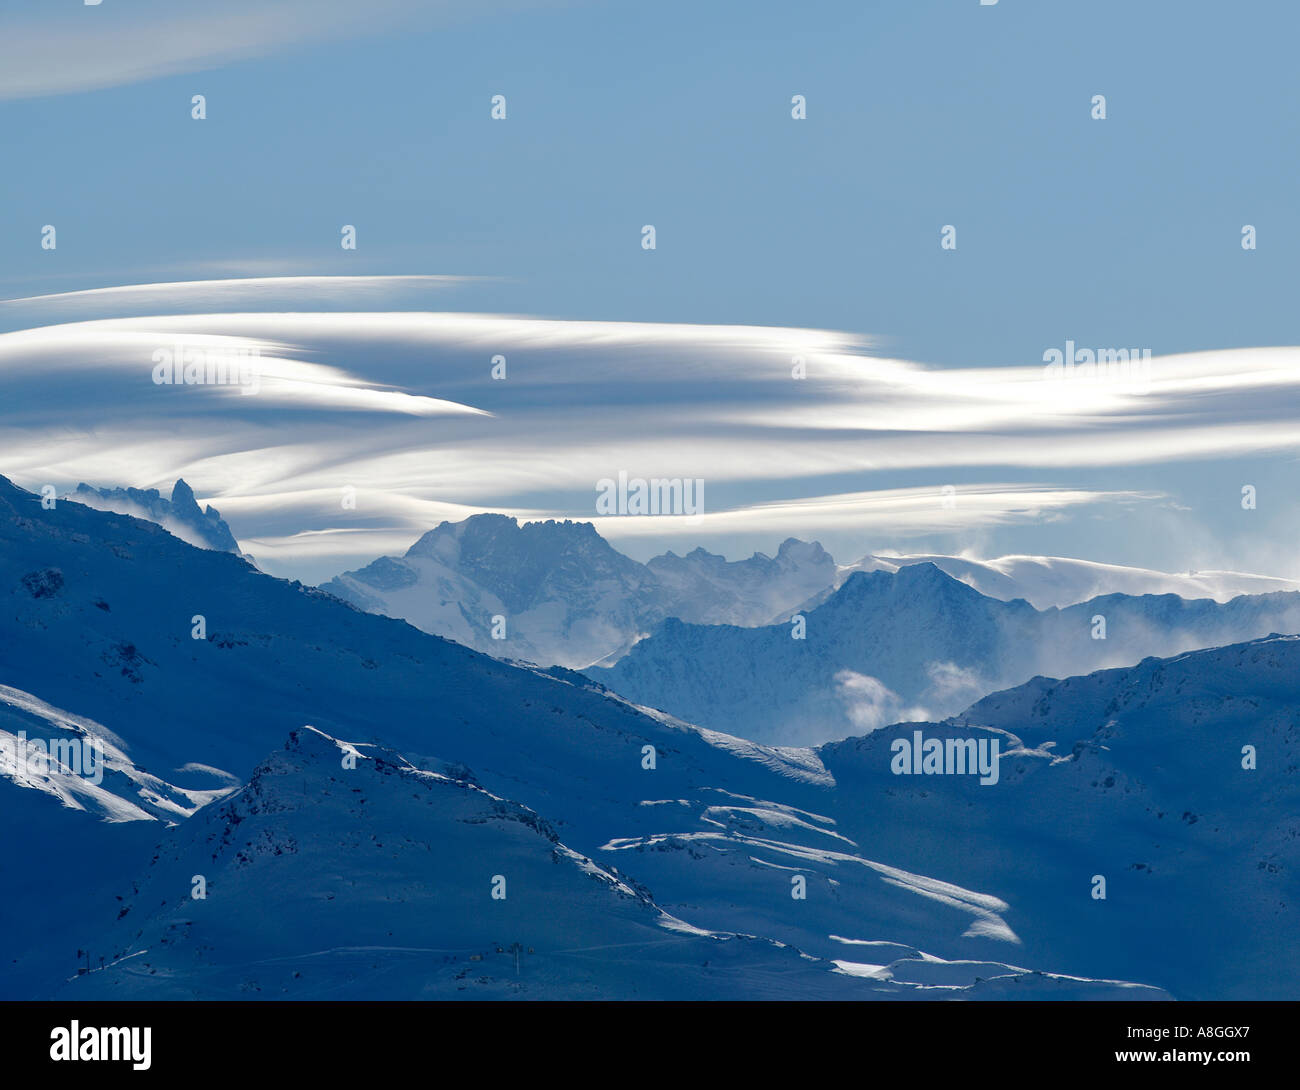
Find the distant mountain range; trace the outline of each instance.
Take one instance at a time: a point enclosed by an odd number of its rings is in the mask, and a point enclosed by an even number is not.
[[[682,558],[670,552],[643,565],[614,550],[589,523],[551,521],[524,523],[502,515],[482,514],[457,523],[445,522],[421,537],[402,557],[386,557],[323,584],[323,589],[370,612],[403,618],[417,627],[496,656],[570,667],[583,667],[624,653],[635,641],[669,616],[745,625],[763,624],[830,584],[836,571],[833,560],[819,545],[787,540],[774,558],[759,554],[735,563],[698,548]]]
[[[732,562],[698,548],[682,557],[670,552],[641,564],[613,549],[588,522],[520,522],[486,513],[429,530],[400,557],[384,557],[321,588],[366,611],[390,616],[505,660],[587,668],[591,677],[632,700],[712,729],[776,745],[811,744],[862,733],[900,719],[935,719],[956,713],[987,693],[1023,683],[1036,675],[1065,676],[1300,629],[1300,592],[1272,590],[1223,599],[1231,590],[1289,587],[1287,580],[1225,572],[1176,575],[1059,558],[869,557],[841,567],[817,544],[788,539],[775,554]],[[238,553],[238,544],[213,507],[202,513],[185,481],[178,481],[169,502],[153,490],[81,488],[73,495],[90,504],[142,514],[199,544]],[[1064,601],[1097,587],[1161,588],[1161,594],[1108,593],[1064,606],[1031,604]],[[1209,593],[1190,599],[1167,588]]]
[[[11,735],[22,729],[111,739],[117,755],[112,797],[43,788],[2,766],[0,815],[24,835],[0,904],[0,986],[8,997],[702,997],[934,998],[1295,996],[1294,837],[1287,832],[1300,678],[1297,640],[1278,639],[1207,653],[1201,665],[1144,663],[1098,683],[1082,679],[920,730],[1002,743],[1000,778],[986,787],[970,776],[894,776],[889,739],[912,734],[913,724],[816,749],[767,747],[644,712],[572,671],[517,667],[257,571],[237,556],[191,547],[146,522],[69,503],[55,507],[0,481],[0,676]],[[1259,768],[1243,773],[1236,754],[1247,742],[1259,746]],[[1096,874],[1111,878],[1106,902],[1089,896]],[[1021,739],[1007,725],[1034,708]],[[1226,869],[1199,865],[1225,851]],[[1180,776],[1162,772],[1175,750]],[[1182,947],[1151,940],[1157,928]]]
[[[855,572],[895,572],[906,566],[929,563],[985,595],[1006,601],[1022,598],[1039,609],[1061,608],[1108,594],[1149,595],[1174,594],[1184,598],[1204,598],[1224,602],[1241,595],[1300,590],[1300,581],[1231,571],[1201,571],[1173,573],[1059,557],[1007,556],[992,560],[925,554],[903,555],[869,555],[855,563],[838,569],[835,583],[798,607],[806,611],[822,601]]]
[[[439,526],[422,537],[401,557],[384,557],[323,584],[324,589],[368,611],[404,619],[418,627],[498,657],[580,669],[612,666],[667,620],[709,626],[762,627],[820,607],[858,572],[891,574],[929,564],[987,597],[1008,603],[1021,598],[1046,611],[1109,595],[1170,595],[1224,602],[1241,595],[1300,590],[1294,581],[1232,572],[1174,574],[1060,558],[1008,557],[992,561],[930,556],[867,557],[853,565],[838,566],[819,544],[787,539],[772,558],[760,553],[734,562],[698,548],[680,557],[671,551],[641,564],[614,550],[589,523],[548,521],[521,524],[507,516],[486,514]],[[1118,636],[1124,650],[1050,659],[1065,670],[1115,664],[1206,643],[1140,642],[1132,626]],[[983,693],[981,676],[941,678],[940,687],[957,686],[967,700]],[[1268,634],[1251,627],[1223,630],[1236,639]],[[926,662],[958,662],[967,656],[928,657]],[[993,678],[1031,676],[1012,669]],[[721,729],[737,729],[742,721],[734,716]],[[931,705],[956,710],[957,701],[938,702]],[[907,686],[916,699],[929,687]],[[632,677],[637,668],[630,665],[617,679]]]
[[[611,668],[591,668],[587,674],[635,702],[658,708],[699,725],[777,745],[817,743],[867,732],[900,719],[932,719],[954,714],[985,694],[1028,681],[1036,675],[1065,676],[1280,633],[1300,633],[1300,592],[1240,596],[1225,603],[1167,595],[1108,595],[1062,609],[1037,610],[1023,600],[1004,601],[984,595],[929,563],[903,565],[895,571],[854,572],[837,590],[799,620],[751,628],[690,624],[670,619]]]
[[[484,514],[432,528],[400,557],[383,557],[322,584],[324,590],[370,613],[386,615],[498,658],[583,669],[630,696],[727,732],[784,743],[836,738],[907,713],[947,715],[994,688],[1019,683],[1038,672],[1060,675],[1135,662],[1141,658],[1297,630],[1289,598],[1259,597],[1300,590],[1295,581],[1221,570],[1176,574],[1056,557],[1004,557],[990,561],[939,555],[873,555],[842,567],[818,544],[788,538],[775,553],[732,562],[698,547],[685,555],[668,552],[641,564],[612,548],[589,522],[520,522],[505,515]],[[855,574],[895,576],[928,565],[998,603],[983,607],[1004,633],[991,645],[964,635],[953,613],[901,632],[916,619],[911,602],[840,594]],[[213,506],[203,512],[183,479],[167,501],[154,489],[96,489],[81,484],[71,497],[90,506],[150,519],[193,545],[239,554],[239,543]],[[772,639],[774,648],[790,652],[778,635],[748,636],[715,628],[771,628],[821,609],[834,599],[840,604],[819,614],[813,641],[820,652],[789,662],[779,652],[758,664],[748,645]],[[695,641],[730,646],[763,677],[738,696],[726,678],[740,676],[718,654],[693,648]],[[846,602],[859,602],[879,631],[879,610],[902,610],[912,618],[887,623],[894,645],[886,646],[844,614]],[[1026,622],[1032,631],[1016,636],[1017,618],[1030,618],[1017,599],[1045,612],[1068,611],[1059,622]],[[1109,613],[1106,641],[1091,641],[1091,616],[1108,609],[1124,622],[1116,629]],[[1099,602],[1115,596],[1167,598],[1164,603]],[[1078,619],[1091,608],[1088,643],[1080,643]],[[1259,600],[1215,609],[1246,593]],[[1176,606],[1169,595],[1201,602],[1195,606]],[[711,628],[694,634],[674,622]]]

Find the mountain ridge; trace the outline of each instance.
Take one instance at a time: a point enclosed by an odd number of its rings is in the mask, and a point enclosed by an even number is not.
[[[837,782],[814,751],[769,748],[641,711],[575,673],[515,667],[391,619],[365,614],[318,590],[275,579],[228,554],[196,549],[147,522],[70,504],[45,512],[37,497],[0,484],[0,680],[102,725],[117,736],[136,767],[158,772],[197,764],[247,773],[304,723],[357,749],[383,745],[416,769],[462,780],[538,815],[568,847],[633,888],[651,890],[658,908],[695,929],[758,938],[735,945],[721,992],[737,998],[761,988],[774,942],[798,953],[814,990],[845,974],[878,998],[926,994],[911,978],[942,969],[948,996],[985,994],[988,969],[1080,996],[1125,980],[1154,985],[1138,956],[1083,948],[1060,960],[1048,944],[1027,960],[1020,951],[1040,925],[981,882],[963,886],[942,873],[955,862],[937,856],[924,866],[902,867],[844,824],[864,805],[855,790]],[[115,979],[137,995],[162,994],[173,980],[212,997],[242,994],[244,967],[274,948],[276,957],[308,958],[321,952],[277,923],[275,874],[312,876],[303,890],[328,904],[325,864],[294,872],[308,838],[367,895],[347,901],[347,913],[369,913],[384,890],[361,877],[390,847],[377,827],[353,873],[335,847],[357,833],[349,786],[331,821],[306,821],[298,831],[268,825],[268,866],[288,867],[241,886],[240,909],[203,940],[226,971],[215,976],[167,953],[194,914],[188,882],[204,869],[190,848],[245,826],[221,799],[164,832],[155,865],[140,857],[139,821],[114,826],[56,806],[32,789],[0,792],[8,817],[30,829],[24,881],[0,907],[0,945],[30,994],[49,994],[51,974],[72,972],[72,946],[93,943],[96,954],[128,953],[115,920],[130,894],[111,880],[171,864],[156,901],[138,902],[119,922],[150,935],[150,973],[138,956],[72,980],[69,994],[97,995]],[[368,951],[342,965],[335,994],[411,994],[410,969]],[[47,903],[86,906],[61,963],[39,936],[19,924]],[[96,848],[95,878],[55,865],[68,821],[82,822]],[[642,976],[636,958],[613,949],[600,954],[610,994],[633,998]],[[337,784],[286,774],[274,813],[294,813]],[[493,867],[468,847],[458,866],[484,867],[465,889],[488,911]],[[831,935],[885,944],[897,969],[869,965]],[[584,975],[575,971],[548,986],[548,994],[571,994]],[[402,882],[416,881],[422,846],[401,864]],[[196,638],[190,621],[199,610],[207,613],[207,638]],[[791,874],[807,879],[807,898],[791,897]],[[61,571],[61,579],[23,581],[33,571]],[[468,910],[456,910],[448,927],[469,927]],[[238,849],[220,858],[243,874]],[[383,796],[396,807],[405,796],[399,791]]]
[[[1231,644],[1277,632],[1300,632],[1300,592],[1240,596],[1225,603],[1166,595],[1110,595],[1063,608],[1037,609],[1021,598],[1007,601],[988,597],[928,562],[889,571],[855,572],[827,599],[796,622],[748,628],[664,623],[612,666],[591,668],[585,673],[639,704],[654,706],[702,726],[775,744],[809,744],[861,733],[900,719],[940,719],[958,712],[982,695],[1022,683],[1037,674],[1060,677],[1206,647]]]

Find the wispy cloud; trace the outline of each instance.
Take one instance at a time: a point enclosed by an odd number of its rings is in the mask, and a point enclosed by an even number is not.
[[[360,306],[425,305],[441,291],[488,278],[445,275],[394,275],[380,276],[290,275],[228,278],[121,285],[38,295],[0,299],[0,321],[10,324],[20,319],[24,325],[114,317],[238,310],[355,309]]]
[[[158,0],[108,0],[98,5],[51,4],[45,0],[11,0],[6,4],[4,33],[0,37],[0,100],[96,90],[215,67],[343,37],[377,33],[408,25],[426,25],[494,10],[531,6],[527,0],[365,0],[224,0],[219,4]]]
[[[0,335],[0,470],[28,486],[77,482],[163,487],[182,474],[248,537],[282,557],[345,553],[358,558],[388,550],[405,529],[408,541],[438,521],[479,511],[590,519],[613,539],[680,532],[694,538],[749,532],[813,535],[839,528],[903,537],[1057,519],[1073,509],[1126,508],[1160,499],[1112,473],[1101,488],[1070,483],[1069,471],[1300,450],[1291,407],[1300,399],[1300,348],[1256,349],[1157,358],[1146,382],[1049,379],[1041,367],[938,369],[871,356],[869,340],[835,332],[757,327],[556,321],[492,315],[384,312],[166,314],[46,325]],[[623,472],[643,477],[704,479],[704,513],[695,518],[596,518],[596,482]],[[154,384],[155,351],[175,345],[257,350],[261,376],[256,397],[230,386]],[[134,286],[45,298],[43,305],[135,308],[142,300],[220,304],[259,293],[259,281]],[[403,278],[347,278],[336,284],[267,282],[265,290],[364,291],[381,306]],[[345,489],[355,490],[355,507],[340,506]]]
[[[1107,502],[1128,504],[1160,498],[1157,494],[1127,491],[1104,492],[1051,487],[1028,482],[961,486],[880,489],[753,504],[693,516],[621,517],[591,519],[604,536],[661,536],[676,523],[702,537],[761,531],[773,535],[812,528],[821,533],[844,529],[876,533],[886,531],[904,536],[963,531],[975,528],[1051,519],[1067,508]]]

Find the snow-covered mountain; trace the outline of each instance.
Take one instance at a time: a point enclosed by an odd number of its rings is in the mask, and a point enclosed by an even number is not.
[[[342,743],[308,727],[292,732],[288,744],[257,767],[244,790],[225,805],[210,807],[167,841],[128,897],[107,937],[108,968],[74,981],[65,994],[81,998],[201,997],[384,998],[720,998],[734,995],[734,974],[741,973],[752,998],[869,996],[870,985],[772,941],[704,931],[661,911],[644,891],[565,846],[551,825],[530,809],[484,790],[462,769],[443,772],[417,768],[391,750]],[[203,899],[191,897],[195,873],[204,877]]]
[[[576,668],[619,657],[631,644],[668,616],[740,624],[762,624],[827,585],[835,577],[834,561],[817,545],[788,540],[773,559],[761,554],[734,563],[698,548],[683,558],[670,553],[641,564],[614,550],[589,523],[547,521],[521,524],[507,516],[484,513],[456,523],[445,522],[423,536],[401,557],[384,557],[326,583],[322,588],[370,612],[402,618],[419,628],[500,657]]]
[[[175,784],[205,766],[249,777],[241,790],[166,828],[161,821],[107,822],[15,779],[0,795],[3,816],[26,837],[17,876],[0,899],[0,986],[16,996],[385,996],[503,994],[527,984],[529,996],[836,996],[865,998],[1162,995],[1152,959],[1085,924],[1058,953],[1036,933],[1051,903],[1026,911],[994,885],[951,880],[957,849],[950,844],[907,866],[855,817],[874,803],[813,750],[772,749],[643,711],[570,671],[520,668],[258,571],[234,555],[191,548],[151,523],[66,503],[46,512],[37,497],[0,480],[0,682],[105,733],[138,772]],[[26,925],[45,909],[58,937]],[[1008,845],[1036,867],[1038,845]],[[193,900],[194,876],[204,876],[206,899]],[[137,780],[119,798],[158,788]],[[491,897],[497,875],[505,879],[505,901]],[[151,857],[140,832],[160,835]],[[80,952],[93,971],[77,976]]]
[[[987,561],[941,556],[870,556],[841,568],[820,545],[787,538],[772,557],[760,553],[734,562],[698,547],[681,557],[671,551],[640,564],[611,547],[589,523],[548,521],[524,523],[503,515],[487,514],[442,524],[424,535],[402,557],[384,557],[323,584],[323,589],[367,611],[394,617],[500,658],[579,669],[615,666],[635,644],[668,620],[749,628],[779,623],[823,605],[857,572],[894,574],[910,566],[931,565],[988,597],[1009,603],[1022,598],[1040,610],[1061,609],[1108,595],[1171,595],[1226,603],[1234,597],[1300,590],[1295,581],[1235,572],[1168,573],[1063,558],[1016,556]],[[1131,658],[1121,654],[1066,662],[1066,672],[1121,663],[1202,643],[1138,646]],[[981,678],[941,678],[940,687],[959,687],[958,697],[924,705],[946,715],[987,690],[978,688]],[[1267,633],[1253,630],[1230,633],[1236,639]],[[1011,673],[1017,682],[1030,674]]]
[[[930,563],[985,595],[1007,601],[1022,598],[1039,609],[1061,608],[1109,594],[1146,595],[1174,594],[1189,599],[1205,598],[1225,602],[1237,596],[1300,590],[1300,581],[1256,574],[1227,571],[1202,571],[1175,573],[1068,558],[1011,555],[989,560],[929,554],[867,555],[856,563],[838,568],[835,580],[797,607],[803,613],[821,603],[855,572],[895,572],[908,565]]]
[[[1000,926],[997,900],[858,859],[843,837],[802,848],[783,842],[802,821],[786,811],[721,805],[704,810],[705,822],[781,837],[738,847],[711,832],[619,840],[604,847],[605,866],[566,848],[554,826],[530,809],[484,790],[465,767],[418,768],[388,749],[344,743],[306,726],[255,770],[244,790],[223,805],[209,807],[163,843],[143,877],[133,885],[109,931],[88,941],[91,951],[107,950],[105,968],[74,979],[58,994],[80,998],[197,998],[210,996],[312,998],[930,998],[936,985],[952,996],[1163,999],[1160,989],[1032,971],[990,959],[949,961],[901,943],[816,936],[829,917],[844,931],[925,910],[924,899],[941,893],[955,911],[936,915],[972,919],[971,935]],[[862,888],[873,908],[853,920],[837,905],[814,906],[800,930],[840,957],[813,957],[783,942],[728,931],[701,929],[659,908],[646,887],[608,862],[651,869],[667,885],[717,883],[692,910],[770,928],[772,909],[746,912],[729,901],[756,883],[778,887],[785,871],[762,857],[805,859],[817,892],[847,902]],[[819,868],[850,871],[841,879],[817,875]],[[192,897],[196,875],[202,878],[203,898]]]
[[[403,557],[382,557],[361,570],[343,574],[323,586],[325,590],[368,611],[405,620],[423,630],[505,658],[569,666],[590,664],[624,648],[664,616],[657,582],[644,566],[617,552],[587,523],[549,521],[520,524],[513,518],[490,514],[474,516],[458,523],[445,522],[416,541]]]
[[[177,479],[169,499],[164,499],[157,489],[116,488],[95,488],[83,482],[66,498],[96,509],[130,515],[157,523],[176,536],[194,546],[239,554],[240,548],[234,536],[218,511],[210,505],[201,510],[192,489],[183,479]]]
[[[177,787],[135,766],[123,748],[122,740],[96,722],[62,711],[25,692],[0,683],[0,792],[28,789],[49,795],[67,809],[83,811],[107,822],[159,821],[176,824],[200,808],[237,788],[239,780],[223,770],[194,765],[179,770],[192,787]]]
[[[817,542],[807,543],[791,537],[780,544],[775,558],[758,553],[742,561],[731,561],[698,547],[680,558],[671,551],[646,562],[665,589],[669,604],[664,605],[669,615],[688,622],[749,626],[767,623],[796,603],[828,585],[837,572],[833,559]]]
[[[1107,975],[1140,959],[1145,980],[1156,980],[1180,998],[1279,998],[1300,993],[1300,945],[1290,940],[1300,906],[1300,637],[1278,636],[1058,681],[1042,678],[988,697],[942,726],[906,725],[823,746],[817,752],[845,796],[859,800],[860,810],[835,812],[842,834],[870,838],[873,850],[907,868],[938,869],[960,884],[975,878],[1004,898],[1032,918],[1041,924],[1023,938],[1022,955],[1032,963],[1040,950],[1098,948],[1089,971]],[[998,786],[984,787],[961,775],[894,776],[889,770],[893,739],[911,737],[913,729],[944,738],[1007,732]],[[1105,899],[1096,898],[1097,875],[1105,879]]]
[[[788,623],[751,628],[693,625],[670,619],[611,668],[592,668],[588,674],[635,702],[661,708],[696,724],[774,744],[810,744],[862,733],[901,719],[935,719],[954,714],[984,694],[1021,683],[1038,674],[1064,676],[1279,633],[1300,633],[1300,592],[1241,596],[1225,603],[1160,596],[1109,595],[1062,609],[1037,610],[1023,600],[1004,601],[984,595],[931,564],[902,565],[897,571],[857,572],[820,605]]]

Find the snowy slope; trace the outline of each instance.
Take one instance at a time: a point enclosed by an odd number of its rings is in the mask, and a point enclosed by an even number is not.
[[[46,795],[68,809],[83,811],[108,822],[159,821],[174,823],[186,819],[198,809],[237,788],[239,780],[222,770],[196,766],[178,769],[174,777],[198,785],[180,788],[135,766],[123,747],[122,740],[96,722],[64,712],[25,692],[0,683],[0,791],[29,789]],[[49,744],[55,739],[75,742],[76,750],[54,753]]]
[[[734,974],[742,971],[756,999],[790,994],[829,998],[865,995],[868,985],[771,942],[702,932],[662,912],[641,892],[562,844],[547,823],[529,809],[493,795],[468,780],[415,768],[390,750],[345,745],[308,728],[293,733],[286,747],[258,766],[239,797],[207,811],[168,841],[126,902],[108,937],[110,967],[74,981],[66,994],[80,998],[196,997],[385,998],[715,998],[730,993]],[[196,871],[206,879],[203,900],[191,896]],[[356,754],[355,769],[341,767],[347,753]],[[504,897],[491,896],[498,875]]]
[[[222,798],[240,786],[234,777],[215,768],[193,765],[168,771],[166,780],[134,764],[123,739],[92,720],[59,709],[19,689],[0,684],[0,823],[8,831],[6,861],[0,868],[0,998],[25,998],[49,987],[50,958],[75,961],[76,939],[64,945],[55,936],[81,936],[88,914],[110,918],[122,876],[142,868],[162,827],[182,822],[201,807]],[[80,746],[74,759],[65,749],[49,761],[50,743],[73,742]],[[83,759],[92,752],[97,775],[84,775]]]
[[[254,774],[239,795],[207,806],[168,832],[155,822],[98,822],[32,788],[0,795],[6,819],[38,831],[3,910],[7,925],[81,891],[62,946],[17,925],[4,934],[21,970],[2,985],[18,994],[54,994],[75,971],[75,948],[90,949],[97,970],[69,984],[69,994],[243,994],[250,967],[264,994],[413,995],[458,986],[422,958],[314,955],[359,943],[347,936],[384,926],[379,946],[464,950],[509,937],[488,929],[482,870],[497,857],[523,877],[521,921],[545,915],[527,889],[545,889],[545,904],[574,914],[582,934],[613,936],[609,948],[562,960],[575,945],[563,919],[533,947],[548,952],[532,995],[601,995],[684,994],[750,996],[777,994],[775,976],[797,994],[930,995],[913,977],[940,976],[953,995],[986,994],[990,977],[1025,977],[1025,989],[1077,995],[1153,994],[1103,981],[1154,983],[1141,974],[1093,974],[1099,951],[1025,958],[1025,943],[1040,924],[983,881],[954,881],[940,869],[903,864],[843,824],[865,801],[845,795],[820,757],[809,750],[775,750],[640,711],[574,673],[516,668],[390,619],[362,613],[325,594],[268,577],[229,554],[193,549],[148,523],[67,503],[47,513],[35,498],[0,480],[0,681],[111,730],[137,769],[179,769],[196,763]],[[336,742],[267,767],[263,758],[306,722],[372,756],[374,744],[400,754],[356,770],[371,778],[334,793]],[[85,826],[95,865],[79,873],[60,852],[68,819]],[[722,939],[682,932],[681,961],[657,944],[673,925],[663,913]],[[287,958],[309,983],[295,994],[267,959]],[[443,842],[451,885],[439,885],[427,864]],[[136,829],[163,832],[154,860],[142,856]],[[139,952],[133,941],[151,951],[100,973],[97,957]],[[188,901],[193,874],[212,880],[207,903]],[[188,918],[205,938],[190,947],[178,940]],[[207,639],[192,639],[192,615],[207,613]],[[499,994],[503,966],[496,962],[483,994]],[[790,896],[795,874],[806,879],[807,899]],[[308,961],[333,969],[309,978]],[[330,892],[346,911],[328,913]]]
[[[104,949],[106,967],[71,980],[59,994],[79,998],[582,998],[702,999],[707,998],[918,998],[937,983],[958,995],[975,987],[977,977],[1031,977],[1030,971],[998,962],[947,962],[903,946],[890,946],[891,970],[852,960],[810,957],[787,945],[749,935],[703,930],[659,909],[647,890],[566,847],[550,824],[531,810],[485,791],[461,770],[419,770],[393,751],[338,742],[307,726],[254,771],[246,788],[224,805],[209,808],[164,843],[144,876],[133,885],[112,928],[87,940],[93,959]],[[1057,977],[1073,997],[1161,998],[1154,988]],[[195,874],[203,876],[203,898],[193,897]]]
[[[1293,941],[1300,901],[1300,637],[1282,636],[1057,681],[1041,678],[986,699],[944,725],[907,725],[823,746],[817,751],[844,794],[859,805],[836,813],[844,834],[871,837],[874,850],[904,866],[942,872],[958,883],[979,879],[1016,907],[1006,919],[1015,928],[1024,913],[1036,922],[1033,934],[1022,933],[1022,955],[1032,962],[1045,948],[1069,965],[1081,957],[1097,975],[1121,974],[1141,963],[1143,980],[1159,983],[1180,998],[1294,998],[1300,988],[1300,947]],[[999,785],[984,787],[963,776],[896,776],[890,771],[891,741],[916,729],[931,737],[971,737],[1006,731]],[[1108,882],[1104,901],[1091,896],[1097,874]],[[1244,746],[1254,746],[1256,768],[1245,768]]]
[[[954,714],[988,692],[1022,683],[1036,674],[1062,676],[1136,662],[1145,657],[1243,641],[1272,633],[1300,633],[1300,593],[1290,592],[1238,597],[1226,603],[1161,596],[1109,595],[1062,609],[1036,610],[1022,599],[1008,602],[985,596],[928,563],[902,566],[897,572],[854,573],[836,593],[807,614],[803,640],[790,623],[747,629],[666,622],[610,669],[592,668],[588,674],[638,703],[659,707],[703,726],[775,744],[808,744],[863,733],[901,719],[935,719]],[[1097,616],[1105,619],[1105,639],[1095,638]]]

